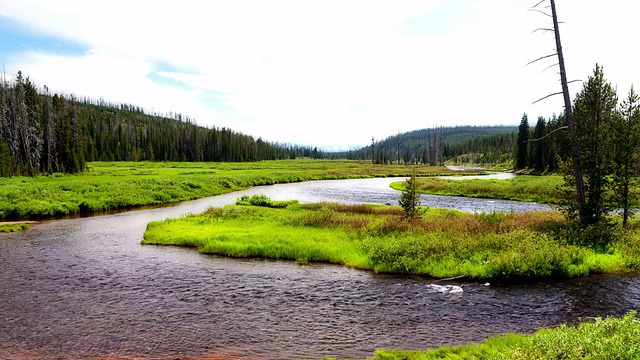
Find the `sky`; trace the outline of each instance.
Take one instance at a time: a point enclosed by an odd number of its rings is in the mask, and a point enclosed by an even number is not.
[[[441,126],[472,125],[518,125],[525,112],[532,126],[540,115],[546,118],[564,111],[561,95],[533,104],[535,100],[561,90],[555,57],[527,65],[530,61],[555,52],[553,33],[533,30],[552,27],[550,17],[530,9],[539,0],[141,0],[0,0],[0,56],[6,78],[14,78],[19,70],[41,89],[46,84],[51,92],[142,106],[147,112],[184,114],[203,127],[223,127],[269,141],[334,149],[366,145],[401,132]],[[618,96],[624,99],[633,83],[640,84],[640,53],[637,49],[636,18],[640,10],[640,2],[629,0],[556,0],[568,79],[587,81],[597,63],[603,66],[605,78],[618,90]],[[581,82],[570,84],[572,98],[581,90]],[[538,8],[550,14],[546,1]]]

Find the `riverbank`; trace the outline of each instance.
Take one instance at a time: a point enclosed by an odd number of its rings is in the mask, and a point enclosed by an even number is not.
[[[558,175],[532,176],[525,175],[521,175],[510,179],[488,179],[458,180],[452,181],[447,179],[433,178],[419,178],[419,193],[438,195],[451,196],[460,196],[476,198],[484,198],[532,202],[556,205],[561,203],[561,195],[559,188],[563,183],[562,177]],[[390,186],[397,190],[404,190],[404,182],[394,182]]]
[[[415,168],[419,176],[459,175],[460,172],[441,167],[419,167],[399,165],[377,165],[362,161],[297,159],[293,160],[266,161],[253,163],[185,163],[133,162],[96,162],[88,164],[88,170],[78,175],[55,174],[51,176],[0,178],[0,199],[7,199],[0,202],[0,220],[39,219],[83,213],[102,212],[110,210],[131,208],[140,206],[165,204],[223,194],[255,186],[316,180],[406,176]],[[476,170],[468,170],[467,174],[483,173]]]
[[[564,218],[557,212],[468,214],[453,210],[429,209],[420,220],[408,221],[399,207],[364,205],[345,205],[321,203],[291,205],[283,209],[277,209],[251,206],[228,206],[224,208],[212,208],[201,214],[149,223],[144,236],[143,244],[191,246],[202,252],[227,256],[294,260],[299,263],[326,262],[379,272],[420,275],[441,278],[461,277],[472,280],[507,282],[527,281],[548,278],[565,278],[600,273],[618,273],[635,271],[640,268],[640,235],[637,230],[619,235],[607,248],[595,249],[578,245],[580,234],[567,230]]]
[[[369,360],[393,360],[466,359],[518,359],[522,360],[555,359],[626,359],[630,360],[640,358],[640,321],[635,310],[620,318],[597,318],[593,321],[584,322],[575,327],[564,325],[556,328],[539,330],[530,335],[509,334],[490,338],[481,343],[450,347],[444,347],[423,351],[378,350],[375,357]]]

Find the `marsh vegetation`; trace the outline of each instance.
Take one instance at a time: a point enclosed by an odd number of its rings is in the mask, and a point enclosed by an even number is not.
[[[598,233],[610,240],[591,247],[594,229],[571,228],[559,212],[469,214],[453,210],[427,209],[421,218],[407,218],[400,207],[371,205],[343,205],[327,203],[311,204],[295,204],[282,208],[234,205],[223,208],[211,208],[203,213],[148,224],[143,243],[197,247],[200,252],[236,257],[250,257],[293,260],[303,264],[310,261],[335,263],[357,268],[382,272],[425,275],[439,278],[462,277],[481,280],[512,281],[580,276],[597,273],[632,272],[640,267],[640,234],[636,231],[617,231],[613,228],[609,234]]]
[[[441,348],[425,351],[406,351],[378,350],[372,360],[395,360],[466,359],[532,359],[637,359],[640,354],[640,322],[635,311],[620,318],[597,318],[593,321],[586,321],[576,326],[563,325],[552,329],[542,329],[531,335],[510,334],[492,337],[479,344],[473,344]]]

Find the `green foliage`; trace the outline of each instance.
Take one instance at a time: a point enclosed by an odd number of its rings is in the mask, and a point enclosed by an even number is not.
[[[418,191],[418,185],[416,177],[415,170],[411,172],[411,177],[405,181],[405,188],[402,190],[401,195],[399,200],[399,204],[402,208],[406,217],[410,219],[414,219],[420,215],[420,194]]]
[[[607,165],[610,161],[616,140],[612,136],[611,128],[616,119],[615,110],[617,102],[617,96],[612,86],[605,79],[601,67],[597,65],[593,73],[575,98],[573,113],[575,124],[575,135],[579,152],[578,157],[571,156],[565,170],[566,188],[570,190],[574,189],[576,185],[573,169],[578,168],[582,174],[584,182],[585,201],[581,204],[577,203],[578,199],[575,191],[566,191],[565,208],[570,217],[577,218],[582,225],[596,224],[601,222],[610,209],[610,204],[606,200],[610,179],[610,169]]]
[[[630,360],[640,358],[640,322],[634,310],[620,318],[608,317],[603,319],[599,317],[592,322],[583,322],[576,326],[563,325],[552,329],[542,329],[530,335],[507,334],[503,336],[492,337],[479,344],[472,344],[441,348],[423,351],[378,350],[372,360],[415,360],[446,359],[450,360],[467,359],[508,359],[523,360],[556,359],[579,360],[611,359]]]
[[[640,322],[635,311],[618,319],[610,317],[604,319],[598,318],[593,322],[585,322],[575,327],[563,325],[555,329],[542,329],[531,336],[528,340],[513,350],[510,355],[514,359],[638,359],[640,355]]]
[[[217,195],[254,186],[324,179],[341,179],[371,177],[404,176],[412,171],[412,166],[394,166],[378,167],[369,162],[299,159],[295,160],[279,160],[248,163],[182,163],[160,162],[96,162],[87,164],[89,170],[80,175],[51,174],[52,176],[0,178],[0,219],[19,219],[42,218],[84,212],[118,209],[144,205],[153,205]],[[456,173],[443,167],[421,167],[416,170],[422,175],[439,175]]]
[[[205,161],[250,162],[301,157],[323,158],[324,154],[316,148],[271,143],[239,133],[227,128],[206,128],[194,124],[191,119],[181,114],[146,114],[142,108],[126,104],[119,105],[85,99],[78,102],[73,96],[51,95],[46,86],[43,93],[39,94],[34,84],[19,72],[14,82],[2,80],[0,84],[0,176],[6,176],[6,150],[10,153],[9,176],[23,175],[34,176],[42,173],[49,174],[57,172],[74,173],[84,172],[86,161]]]
[[[579,247],[567,245],[562,245],[545,235],[521,231],[509,234],[504,240],[517,245],[492,257],[487,263],[487,276],[502,281],[509,281],[526,279],[555,277],[557,278],[581,275],[572,273],[572,265],[584,264],[588,251]]]
[[[298,204],[279,209],[243,206],[229,206],[222,209],[212,209],[202,214],[148,224],[144,243],[195,246],[201,251],[230,256],[245,256],[295,260],[299,262],[324,261],[383,272],[427,275],[441,278],[463,276],[467,278],[508,282],[545,278],[561,278],[601,272],[616,272],[633,270],[636,265],[623,252],[637,243],[621,239],[603,252],[569,243],[558,230],[565,226],[561,214],[555,212],[533,213],[497,213],[478,215],[440,209],[428,209],[421,219],[408,220],[399,207],[360,205],[320,204]]]
[[[435,349],[424,351],[377,350],[376,355],[369,360],[435,360],[444,359],[451,360],[474,359],[507,359],[506,355],[514,348],[522,344],[527,341],[526,335],[511,334],[507,334],[503,336],[497,336],[491,337],[480,344],[471,344],[452,346],[445,346]]]
[[[529,146],[528,142],[529,138],[529,127],[528,118],[527,114],[524,114],[519,127],[518,132],[515,155],[515,169],[523,169],[527,167],[529,157],[528,150]]]
[[[623,210],[623,228],[627,227],[631,204],[638,196],[630,190],[637,182],[637,178],[640,171],[637,164],[640,157],[638,153],[638,146],[640,143],[640,99],[632,87],[630,91],[627,99],[623,101],[622,107],[620,112],[614,119],[612,126],[612,136],[615,140],[615,151],[612,160],[612,186],[614,190],[614,196],[613,201],[615,205]]]
[[[262,195],[254,195],[250,197],[247,194],[236,200],[236,205],[255,206],[267,207],[272,208],[285,208],[290,205],[294,205],[300,203],[296,200],[280,201],[274,201],[269,198],[265,195],[261,194]]]
[[[445,160],[456,162],[476,162],[486,164],[494,164],[511,160],[517,128],[512,126],[456,126],[417,130],[388,137],[374,144],[374,161],[378,164],[388,164],[397,163],[398,155],[409,163],[433,164]],[[338,157],[344,157],[348,159],[367,160],[371,161],[371,145],[357,150],[335,154]]]
[[[545,153],[549,146],[548,140],[549,139],[545,138],[546,132],[546,123],[544,117],[538,117],[535,128],[532,141],[530,143],[531,148],[530,153],[530,159],[529,163],[530,167],[533,167],[536,172],[541,173],[545,171],[547,166],[546,161]]]
[[[16,224],[8,223],[10,224],[0,224],[0,233],[3,232],[13,232],[25,230],[29,229],[29,225],[24,223]]]
[[[558,188],[562,183],[562,177],[553,175],[541,176],[533,176],[521,175],[515,178],[502,180],[495,180],[476,179],[468,180],[451,180],[435,178],[431,178],[421,179],[418,191],[422,193],[453,196],[460,196],[534,202],[550,204],[557,204],[562,200]],[[393,183],[391,186],[396,189],[402,189],[402,183]]]

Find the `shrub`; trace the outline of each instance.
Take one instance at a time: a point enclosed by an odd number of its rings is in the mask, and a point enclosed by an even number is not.
[[[412,219],[419,217],[420,213],[420,192],[418,191],[418,187],[415,170],[411,174],[410,178],[405,181],[405,189],[402,190],[401,195],[399,200],[399,204],[402,208],[406,217]]]
[[[278,201],[274,201],[269,198],[265,195],[261,194],[262,195],[254,195],[250,197],[247,195],[245,195],[240,198],[236,200],[236,205],[255,206],[273,208],[285,208],[290,205],[298,204],[298,200]]]
[[[586,251],[575,246],[560,246],[546,235],[521,231],[517,231],[510,234],[506,240],[519,243],[516,247],[506,251],[498,253],[488,259],[487,268],[487,276],[499,280],[519,280],[527,278],[566,277],[570,275],[570,265],[582,263],[586,255]]]

